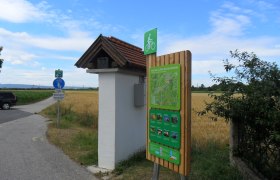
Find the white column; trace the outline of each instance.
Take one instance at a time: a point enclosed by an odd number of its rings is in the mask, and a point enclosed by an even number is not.
[[[98,166],[102,168],[111,169],[115,169],[115,107],[115,73],[99,73],[99,106],[98,129]]]
[[[146,107],[134,107],[134,84],[139,83],[139,76],[117,72],[105,72],[103,73],[99,73],[99,103],[98,134],[98,166],[102,168],[111,169],[115,168],[116,163],[126,159],[133,154],[145,148],[146,134]]]

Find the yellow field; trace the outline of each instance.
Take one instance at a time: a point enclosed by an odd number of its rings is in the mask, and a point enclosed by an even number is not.
[[[206,93],[193,93],[192,96],[192,138],[193,142],[192,145],[196,145],[201,146],[205,145],[210,140],[215,142],[219,144],[228,144],[229,138],[229,128],[228,124],[223,121],[225,120],[212,121],[206,116],[198,116],[195,112],[202,110],[204,107],[204,101],[209,101],[211,100]],[[98,91],[66,91],[66,97],[62,102],[62,106],[67,107],[71,106],[75,112],[82,113],[86,112],[92,114],[98,114]]]
[[[98,92],[96,91],[66,91],[65,94],[65,98],[62,102],[61,105],[66,108],[70,106],[74,112],[81,113],[88,113],[94,115],[98,114]]]
[[[209,95],[206,93],[192,93],[192,135],[193,145],[200,145],[198,146],[204,145],[211,140],[219,144],[228,144],[229,142],[229,124],[224,121],[224,120],[219,118],[218,121],[214,121],[210,120],[207,116],[198,116],[196,112],[202,110],[204,107],[204,101],[211,101],[211,98],[207,96]]]

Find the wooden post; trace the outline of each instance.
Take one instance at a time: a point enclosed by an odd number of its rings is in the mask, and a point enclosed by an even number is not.
[[[235,163],[233,159],[234,153],[237,150],[238,146],[238,124],[235,122],[231,120],[230,121],[230,135],[229,139],[230,149],[230,161],[231,165],[235,166]]]

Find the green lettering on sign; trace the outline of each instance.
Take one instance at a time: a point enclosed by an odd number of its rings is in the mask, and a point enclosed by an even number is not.
[[[170,148],[166,146],[151,142],[149,144],[149,152],[154,155],[165,160],[175,164],[178,165],[180,164],[180,152],[177,150]]]
[[[144,54],[146,55],[154,53],[158,52],[157,51],[157,29],[155,29],[157,28],[153,29],[145,33],[144,38]]]

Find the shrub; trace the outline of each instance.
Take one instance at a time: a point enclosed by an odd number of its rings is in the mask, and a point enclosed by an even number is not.
[[[276,63],[272,63],[261,60],[253,53],[241,52],[237,51],[231,52],[231,57],[237,59],[239,63],[238,65],[231,64],[228,59],[224,61],[224,67],[227,72],[233,76],[229,77],[216,77],[211,75],[213,80],[221,85],[224,91],[220,94],[209,94],[215,100],[210,103],[206,103],[206,108],[198,114],[202,115],[211,112],[215,115],[210,118],[216,120],[217,116],[225,118],[227,122],[230,120],[238,124],[242,124],[242,131],[240,136],[237,155],[243,158],[250,164],[256,168],[269,178],[280,177],[280,93],[280,71]]]

